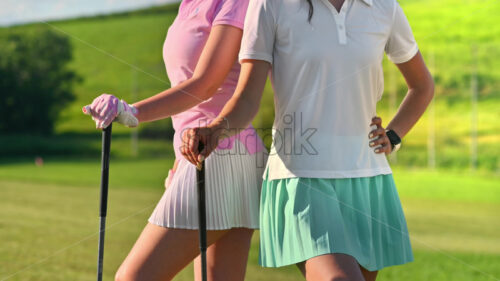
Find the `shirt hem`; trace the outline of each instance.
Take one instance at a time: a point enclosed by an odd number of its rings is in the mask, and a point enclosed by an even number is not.
[[[264,180],[268,180],[267,181],[300,177],[303,178],[352,178],[371,177],[379,175],[385,175],[392,174],[392,169],[389,167],[385,167],[383,168],[371,169],[355,170],[333,171],[329,170],[325,171],[312,170],[288,171],[283,171],[278,173],[274,172],[272,176],[270,171],[266,171],[263,176]]]
[[[241,61],[246,59],[259,60],[263,60],[268,62],[271,64],[273,64],[273,59],[271,55],[263,53],[244,53],[239,55],[239,61],[241,64]]]
[[[219,20],[215,20],[212,24],[212,26],[221,25],[230,25],[238,28],[242,30],[243,30],[244,24],[243,22],[235,20],[227,19],[217,19]]]
[[[417,45],[415,45],[411,50],[407,52],[403,55],[399,56],[388,56],[391,61],[396,64],[399,64],[404,63],[408,61],[414,57],[418,51],[419,50]]]

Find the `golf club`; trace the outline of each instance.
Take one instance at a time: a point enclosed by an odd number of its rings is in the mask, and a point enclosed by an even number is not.
[[[202,281],[207,281],[207,270],[206,251],[207,247],[206,228],[206,217],[205,194],[205,161],[202,161],[197,167],[196,173],[197,181],[198,203],[199,229],[199,238],[201,261]],[[204,146],[200,141],[198,151],[201,152]]]
[[[103,129],[102,136],[102,149],[101,176],[100,199],[100,216],[99,237],[98,248],[97,281],[102,281],[103,265],[104,241],[105,235],[105,229],[107,209],[108,190],[109,174],[109,169],[110,147],[111,141],[112,123],[107,128]]]

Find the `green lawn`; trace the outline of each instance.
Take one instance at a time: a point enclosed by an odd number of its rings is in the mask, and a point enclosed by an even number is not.
[[[430,126],[430,113],[426,113],[404,141],[403,150],[398,154],[395,178],[408,222],[415,256],[414,263],[383,270],[378,280],[500,280],[500,274],[500,177],[500,138],[499,59],[500,27],[497,23],[500,2],[492,0],[435,1],[429,0],[414,1],[401,0],[423,54],[428,63],[434,56],[435,64],[430,66],[436,82],[435,116],[436,160],[439,170],[412,169],[427,165],[426,148]],[[169,87],[161,55],[164,37],[176,14],[175,7],[110,16],[55,22],[47,26],[43,24],[0,29],[0,35],[13,31],[33,31],[42,26],[55,29],[70,36],[75,51],[71,67],[84,78],[75,88],[76,100],[63,111],[57,126],[57,135],[50,137],[16,136],[0,136],[0,263],[0,280],[91,280],[95,278],[98,219],[98,200],[100,139],[89,117],[81,115],[81,107],[102,92],[115,94],[129,101],[147,97]],[[173,163],[171,141],[139,139],[138,157],[131,152],[130,131],[122,126],[115,126],[113,136],[108,223],[105,258],[105,280],[112,280],[114,272],[130,249],[163,191],[164,178]],[[478,123],[478,173],[465,170],[469,165],[471,119],[469,94],[473,47],[477,49],[477,65],[479,86]],[[251,250],[247,280],[302,280],[296,268],[262,269],[257,264],[259,238],[255,235]],[[376,109],[386,123],[395,112],[389,107],[388,90],[395,85],[398,103],[405,93],[404,80],[398,75],[393,85],[390,76],[394,68],[385,61],[386,93]],[[272,91],[268,84],[259,113],[253,123],[258,127],[269,127],[273,120]],[[188,267],[176,280],[192,280],[192,268]],[[33,156],[44,156],[45,164],[42,168],[34,165]],[[167,129],[169,121],[163,121],[162,126]]]
[[[0,166],[0,239],[0,281],[13,274],[8,280],[93,280],[95,272],[98,220],[99,161],[69,162],[49,158],[43,167],[36,167],[31,161]],[[442,171],[412,170],[395,169],[395,177],[407,218],[416,260],[408,265],[389,268],[382,271],[379,280],[493,280],[487,274],[500,278],[500,245],[498,212],[500,214],[500,181],[497,176],[460,173]],[[162,182],[167,170],[171,164],[169,158],[135,161],[115,159],[111,162],[111,176],[105,259],[105,280],[112,280],[113,274],[133,244],[163,191]],[[257,265],[258,247],[258,237],[254,236],[246,280],[302,280],[297,270],[293,267],[278,269],[262,269]],[[192,268],[188,267],[175,280],[192,280]]]

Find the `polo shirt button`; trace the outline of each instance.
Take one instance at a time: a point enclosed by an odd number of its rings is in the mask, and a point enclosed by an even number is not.
[[[343,29],[343,25],[339,25],[339,29]]]

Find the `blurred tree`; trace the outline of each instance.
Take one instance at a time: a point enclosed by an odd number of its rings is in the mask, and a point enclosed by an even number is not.
[[[0,133],[18,133],[51,134],[60,112],[74,97],[72,90],[73,83],[80,79],[73,71],[69,70],[67,66],[72,57],[72,47],[68,38],[47,29],[36,29],[32,32],[18,33],[11,33],[0,39]]]

